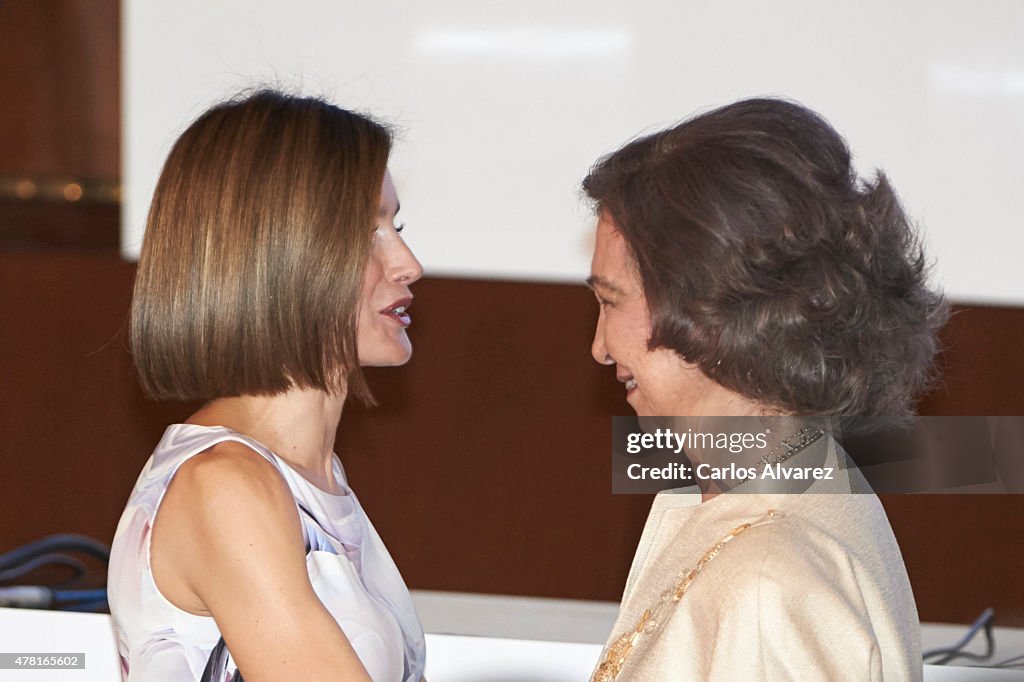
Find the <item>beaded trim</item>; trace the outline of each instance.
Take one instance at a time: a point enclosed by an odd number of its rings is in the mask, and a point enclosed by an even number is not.
[[[802,428],[794,434],[781,441],[773,451],[763,456],[760,460],[762,467],[782,463],[821,438],[825,434],[824,430],[814,427],[808,426]]]
[[[634,628],[621,636],[608,646],[604,659],[598,666],[591,678],[591,682],[611,682],[616,679],[629,656],[636,646],[644,633],[657,627],[664,609],[679,602],[696,577],[722,550],[730,541],[750,528],[767,523],[782,515],[777,510],[770,510],[754,521],[742,524],[733,529],[706,552],[691,570],[687,572],[683,569],[678,575],[674,585],[662,592],[657,602],[651,607],[645,609],[639,621]]]

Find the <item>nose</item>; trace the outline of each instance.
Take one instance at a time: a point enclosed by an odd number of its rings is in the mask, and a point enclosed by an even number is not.
[[[398,239],[395,243],[387,274],[389,279],[407,286],[420,279],[423,274],[422,266],[404,240]]]
[[[603,306],[600,310],[598,319],[592,344],[592,356],[598,364],[607,365],[614,364],[614,361],[608,353],[605,342],[605,316]]]

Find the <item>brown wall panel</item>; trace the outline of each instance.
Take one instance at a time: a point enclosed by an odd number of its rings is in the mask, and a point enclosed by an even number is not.
[[[1024,592],[1020,589],[1024,574],[1024,495],[894,495],[881,497],[900,546],[915,595],[921,621],[970,623],[987,607],[994,607],[996,625],[1024,627]]]
[[[385,537],[403,535],[410,539],[409,549],[395,550],[404,570],[420,587],[459,590],[498,592],[588,598],[615,598],[620,589],[651,498],[610,496],[610,415],[627,410],[613,372],[594,363],[588,350],[596,312],[591,294],[583,287],[431,279],[416,285],[411,334],[415,347],[413,362],[401,370],[375,370],[370,377],[383,405],[371,413],[353,409],[343,420],[340,446],[353,480]]]
[[[9,0],[0,3],[0,64],[3,68],[0,90],[0,174],[51,175],[106,178],[119,177],[120,160],[119,67],[120,59],[119,0]]]
[[[1024,495],[915,495],[883,496],[882,500],[901,547],[914,590],[922,620],[946,622],[971,622],[987,605],[996,608],[996,624],[1024,626],[1024,592],[1019,589],[1024,576]],[[941,376],[934,389],[920,402],[920,413],[930,415],[1024,415],[1024,358],[1020,352],[1024,335],[1024,310],[992,307],[957,307],[942,333],[944,349],[940,357]]]
[[[5,548],[48,533],[73,530],[108,539],[138,470],[138,451],[151,440],[137,411],[144,406],[131,374],[128,354],[118,333],[124,321],[133,269],[108,252],[101,256],[32,254],[0,256],[0,320],[4,320],[0,341],[3,385],[0,424],[2,460],[4,464],[3,509],[0,530]]]
[[[1018,308],[980,307],[957,307],[940,336],[945,350],[939,357],[941,376],[935,387],[920,403],[920,413],[936,415],[1024,415],[1024,358],[1021,351],[1024,346],[1024,311]]]
[[[414,286],[413,360],[406,367],[368,371],[380,408],[347,407],[337,445],[353,484],[412,587],[421,588],[613,600],[619,596],[651,497],[610,495],[610,415],[627,413],[622,390],[611,369],[598,366],[588,355],[596,308],[585,287],[427,278]],[[134,268],[109,251],[86,254],[0,253],[0,457],[3,462],[0,550],[50,533],[74,531],[109,540],[124,502],[145,459],[167,424],[184,418],[194,406],[145,402],[135,384],[122,332]],[[1024,625],[1024,596],[1017,587],[1024,570],[1024,496],[889,496],[883,500],[904,553],[923,619],[966,623],[989,604],[997,607],[997,623]],[[1024,365],[1012,345],[1000,341],[1024,324],[1024,310],[965,309],[951,322],[945,361],[953,377],[924,403],[929,413],[1023,413],[1018,386],[1024,378]],[[985,347],[1003,372],[994,376],[972,353]]]

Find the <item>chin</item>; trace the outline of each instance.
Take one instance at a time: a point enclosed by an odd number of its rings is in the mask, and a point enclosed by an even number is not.
[[[388,349],[377,349],[368,357],[360,357],[360,365],[366,367],[395,367],[405,365],[410,359],[412,354],[412,350],[410,346],[400,346]]]
[[[638,417],[655,416],[651,409],[650,405],[641,395],[635,394],[633,396],[627,396],[626,402],[633,411]]]
[[[405,352],[400,355],[400,357],[396,357],[393,361],[389,366],[400,366],[404,365],[410,361],[412,354],[411,348]]]

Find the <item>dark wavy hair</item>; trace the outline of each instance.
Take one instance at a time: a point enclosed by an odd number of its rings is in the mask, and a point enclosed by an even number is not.
[[[640,277],[653,323],[649,348],[670,348],[724,387],[791,414],[912,415],[916,397],[930,384],[938,330],[949,316],[943,296],[929,287],[923,251],[891,185],[881,171],[870,181],[857,177],[845,141],[823,118],[799,104],[779,99],[750,99],[715,109],[668,129],[639,138],[600,160],[584,181],[583,190],[626,239]]]

